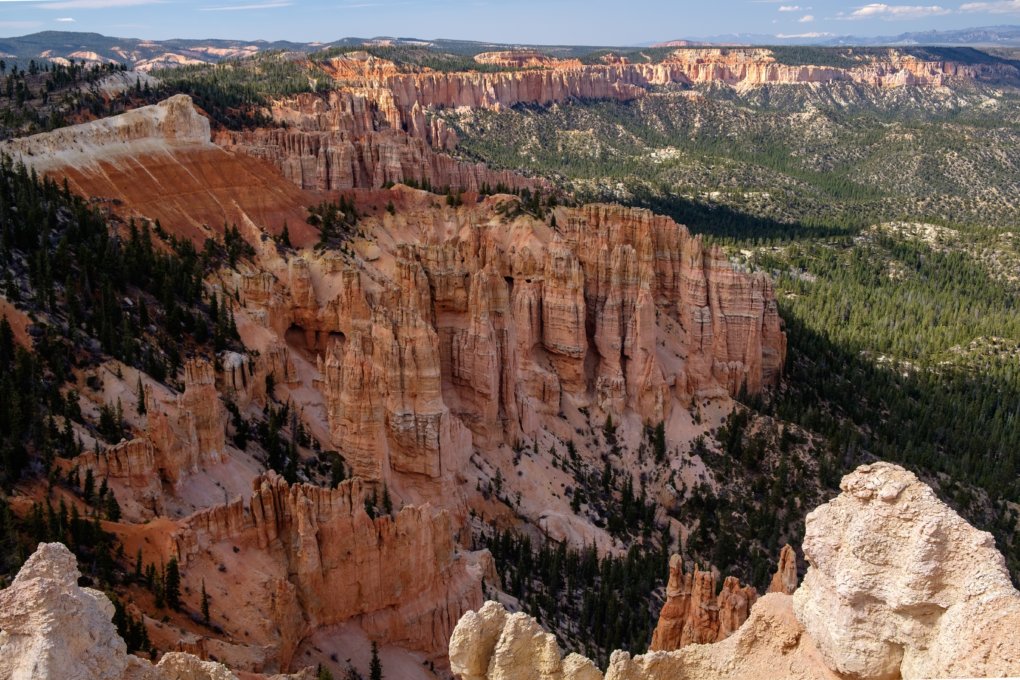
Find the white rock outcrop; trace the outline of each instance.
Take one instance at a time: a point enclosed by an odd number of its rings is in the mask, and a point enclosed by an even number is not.
[[[715,680],[741,680],[745,678],[780,677],[793,680],[836,680],[837,676],[827,669],[813,644],[793,615],[790,596],[777,593],[767,595],[756,604],[748,621],[732,636],[717,644],[694,644],[675,651],[650,653],[634,657],[624,652],[614,652],[605,675],[587,658],[574,653],[564,657],[553,636],[545,632],[533,618],[522,613],[510,614],[499,603],[489,601],[478,611],[463,615],[450,641],[451,670],[463,680],[604,680]]]
[[[122,114],[0,143],[0,151],[40,173],[59,168],[76,168],[96,166],[101,161],[110,161],[144,152],[165,153],[179,147],[202,146],[212,147],[210,121],[196,110],[189,95],[177,94],[156,104],[133,109]]]
[[[969,525],[911,473],[893,464],[877,463],[860,467],[842,480],[840,496],[808,514],[803,549],[810,566],[803,583],[794,596],[795,611],[830,667],[846,677],[863,679],[947,677],[995,677],[1020,675],[1020,594],[1012,586],[1002,555],[996,550],[992,536]]]
[[[465,680],[601,680],[602,674],[589,659],[573,653],[564,658],[554,636],[544,631],[535,619],[522,613],[510,614],[498,602],[488,601],[476,612],[469,612],[461,618],[451,637],[450,646],[451,671]]]
[[[156,666],[136,656],[129,654],[112,621],[114,606],[102,592],[78,586],[79,573],[74,555],[61,543],[43,543],[22,568],[10,587],[0,592],[0,680],[36,680],[44,678],[66,680],[237,680],[236,676],[220,664],[202,661],[192,655],[180,653],[166,654]]]

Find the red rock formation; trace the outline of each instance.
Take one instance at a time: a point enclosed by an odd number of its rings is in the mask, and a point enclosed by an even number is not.
[[[791,595],[796,591],[798,583],[797,567],[796,560],[796,554],[791,546],[787,544],[781,550],[779,562],[776,573],[773,576],[767,591],[769,593],[778,592]]]
[[[719,249],[709,249],[668,218],[645,211],[605,205],[592,205],[579,209],[557,211],[557,222],[562,237],[574,246],[586,274],[585,296],[594,320],[594,336],[599,355],[597,374],[612,396],[634,407],[644,404],[642,411],[652,417],[660,402],[659,390],[675,378],[675,393],[688,398],[718,384],[735,396],[742,388],[753,394],[776,381],[783,366],[786,346],[770,281],[763,275],[748,275],[734,271]],[[650,318],[655,308],[677,322],[685,348],[683,370],[672,375],[654,372]],[[622,366],[630,368],[628,380],[619,380]],[[619,385],[627,383],[627,393],[621,392]]]
[[[591,406],[610,412],[632,411],[651,424],[667,420],[675,402],[687,406],[696,398],[755,393],[776,382],[786,354],[772,288],[763,276],[734,272],[720,251],[708,249],[675,222],[646,211],[601,205],[555,210],[556,228],[526,214],[516,202],[500,196],[456,209],[443,209],[431,194],[400,189],[384,195],[401,206],[395,215],[362,216],[358,226],[375,244],[355,257],[332,251],[285,260],[253,221],[242,220],[242,233],[255,246],[258,267],[231,275],[245,316],[269,330],[254,366],[239,355],[222,357],[226,371],[220,386],[241,406],[263,398],[265,378],[271,372],[279,385],[297,379],[283,340],[315,362],[330,436],[357,474],[379,481],[402,475],[421,499],[438,499],[445,482],[455,478],[474,445],[483,448],[533,435],[568,409]],[[187,366],[185,395],[165,405],[149,391],[148,434],[156,450],[156,465],[167,482],[178,484],[183,474],[220,460],[224,446],[225,416],[210,367]],[[329,103],[311,95],[301,98],[300,122],[310,129],[367,129],[376,122],[364,97],[334,92]],[[193,152],[170,145],[167,163]],[[137,151],[127,146],[115,154],[132,159]],[[169,131],[145,143],[168,144]],[[159,168],[146,170],[163,187]],[[162,197],[158,189],[140,207]],[[87,134],[67,131],[85,144]],[[37,156],[38,163],[57,162],[48,156]],[[192,117],[174,113],[194,128]],[[121,176],[114,191],[129,181]]]
[[[312,231],[305,222],[307,206],[319,201],[319,196],[280,181],[272,166],[263,161],[229,153],[211,143],[209,121],[195,110],[189,97],[180,94],[156,105],[143,107],[118,116],[2,143],[3,152],[20,159],[40,174],[49,173],[60,183],[66,178],[70,190],[128,207],[131,214],[161,221],[162,226],[176,235],[201,241],[221,230],[224,224],[243,224],[249,220],[276,234],[287,220],[292,239],[299,244],[311,239]]]
[[[673,555],[670,560],[670,570],[666,593],[667,597],[651,642],[650,651],[670,651],[692,644],[714,643],[729,637],[750,615],[751,608],[758,599],[758,593],[750,586],[741,586],[736,577],[726,577],[722,590],[717,596],[715,576],[710,572],[700,572],[696,566],[693,573],[683,573],[681,556]]]
[[[242,278],[240,289],[244,309],[316,356],[332,440],[359,476],[384,481],[394,474],[419,478],[427,486],[453,478],[473,447],[486,448],[536,434],[546,418],[557,418],[565,408],[593,405],[608,412],[636,411],[646,423],[666,420],[675,403],[687,405],[694,399],[757,392],[777,381],[785,355],[785,341],[768,279],[734,272],[719,251],[707,250],[681,226],[645,211],[603,206],[556,210],[557,230],[531,216],[504,217],[517,211],[516,202],[501,196],[461,209],[437,210],[432,195],[401,189],[386,194],[403,207],[395,216],[363,217],[359,224],[380,246],[376,261],[351,262],[330,253],[293,258],[279,277],[267,272]]]
[[[87,452],[73,459],[72,463],[82,470],[91,469],[96,477],[101,479],[106,478],[123,480],[126,485],[132,488],[143,489],[150,488],[157,475],[154,450],[151,441],[144,439],[135,439],[128,441],[123,441],[100,452]]]
[[[561,67],[580,67],[582,63],[578,60],[562,60],[547,56],[533,50],[522,49],[518,50],[487,52],[476,54],[473,58],[477,63],[511,69]]]
[[[657,64],[628,63],[624,60],[609,60],[599,65],[583,65],[577,60],[557,60],[528,51],[483,53],[475,57],[479,63],[492,64],[516,70],[491,72],[402,72],[394,66],[383,68],[380,61],[339,59],[326,62],[322,68],[375,103],[392,125],[436,142],[419,123],[425,110],[445,108],[497,108],[522,104],[547,105],[573,99],[611,99],[626,101],[642,97],[648,85],[717,83],[745,87],[769,84],[788,84],[850,81],[883,88],[910,85],[943,86],[949,77],[976,78],[1017,74],[1015,68],[941,61],[926,61],[891,50],[885,55],[861,57],[859,66],[844,68],[809,65],[793,66],[777,62],[771,50],[760,48],[702,48],[677,50]]]
[[[844,81],[883,87],[910,85],[941,86],[951,77],[975,78],[992,76],[991,67],[921,60],[892,51],[887,57],[864,60],[855,68],[786,65],[778,63],[769,49],[702,48],[678,50],[658,64],[616,62],[585,66],[576,60],[556,60],[529,51],[482,53],[475,58],[481,63],[498,65],[514,70],[490,72],[405,72],[392,63],[361,53],[327,60],[320,66],[341,84],[341,88],[325,96],[305,94],[275,103],[271,110],[274,119],[288,127],[239,132],[221,131],[215,138],[220,145],[274,163],[284,175],[303,188],[323,190],[380,187],[390,182],[428,182],[434,187],[476,191],[486,185],[533,189],[543,182],[459,161],[432,148],[454,149],[457,138],[432,111],[447,108],[495,109],[522,104],[547,105],[574,99],[608,99],[627,101],[642,97],[649,86],[677,83],[688,84],[721,83],[738,87]]]
[[[178,484],[183,476],[206,465],[220,463],[227,457],[225,442],[226,426],[226,413],[215,385],[215,375],[212,365],[204,359],[192,359],[185,363],[185,390],[170,403],[163,402],[149,385],[145,385],[145,400],[148,417],[147,434],[156,452],[156,464],[164,480],[172,484]]]
[[[92,451],[80,455],[71,460],[72,467],[77,467],[80,471],[91,470],[96,479],[105,480],[117,499],[126,519],[148,519],[158,515],[163,511],[164,500],[156,452],[151,441],[143,437],[123,442],[98,452]]]
[[[358,480],[350,480],[333,489],[300,484],[290,485],[272,472],[254,479],[252,498],[205,510],[187,518],[173,538],[174,550],[182,562],[185,582],[196,585],[201,577],[214,598],[222,591],[232,593],[230,617],[221,624],[231,635],[250,631],[256,643],[272,645],[280,668],[287,668],[294,651],[310,630],[355,619],[372,638],[441,656],[459,615],[482,604],[481,580],[488,553],[460,553],[455,549],[449,514],[426,506],[406,506],[391,516],[369,517],[364,502],[375,490]],[[215,564],[233,564],[243,559],[243,566],[215,569]]]
[[[273,118],[287,127],[236,132],[220,130],[215,137],[215,142],[225,148],[268,161],[278,167],[285,177],[304,189],[331,190],[355,188],[377,188],[389,183],[411,182],[464,191],[477,191],[484,186],[514,189],[545,187],[545,181],[523,177],[512,172],[492,170],[480,163],[467,163],[433,150],[429,143],[440,148],[453,148],[457,140],[438,119],[428,120],[420,106],[399,111],[386,90],[333,91],[327,96],[305,94],[277,103],[272,109]]]

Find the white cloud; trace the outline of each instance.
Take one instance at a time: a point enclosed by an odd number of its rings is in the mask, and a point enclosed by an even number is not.
[[[835,34],[828,32],[806,32],[808,33],[792,34],[777,34],[776,37],[782,39],[814,38],[830,37]]]
[[[778,11],[783,12],[793,12],[800,11],[808,8],[803,8],[797,5],[781,5],[778,9]]]
[[[56,22],[65,23],[75,23],[75,19],[71,17],[60,17],[55,19]]]
[[[808,23],[812,22],[816,19],[813,15],[807,14],[798,19],[798,23]]]
[[[165,0],[59,0],[53,1],[40,2],[38,7],[44,9],[51,10],[74,9],[100,9],[155,4],[160,4]]]
[[[984,12],[1000,14],[1013,13],[1020,13],[1020,0],[999,0],[990,2],[972,2],[961,5],[960,10],[963,12]]]
[[[203,11],[241,11],[279,8],[291,6],[293,3],[287,0],[271,0],[266,2],[252,4],[238,5],[233,5],[214,7],[206,7],[200,9]]]
[[[852,19],[909,19],[950,14],[952,10],[936,5],[891,5],[883,3],[871,3],[853,10],[849,15],[845,15],[839,18]]]

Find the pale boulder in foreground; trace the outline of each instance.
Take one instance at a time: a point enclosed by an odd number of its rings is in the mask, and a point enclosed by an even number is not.
[[[166,653],[157,666],[129,653],[112,622],[115,607],[101,591],[77,586],[79,573],[74,555],[61,543],[43,543],[27,561],[10,587],[0,592],[0,678],[7,680],[36,680],[41,678],[67,680],[237,680],[236,676],[222,665],[203,661],[189,654]]]
[[[747,621],[730,637],[717,644],[688,646],[673,652],[656,652],[634,657],[619,651],[613,653],[604,680],[731,680],[761,677],[866,679],[944,677],[999,677],[1020,675],[1020,594],[1012,587],[1005,565],[989,534],[972,528],[911,473],[888,462],[862,466],[842,480],[840,496],[808,515],[804,551],[810,565],[805,581],[792,597],[775,591],[756,602]],[[450,641],[451,669],[464,680],[536,679],[597,680],[603,676],[588,659],[572,654],[564,659],[554,639],[525,614],[509,614],[500,604],[488,602],[477,612],[469,612],[459,622]]]
[[[840,496],[807,515],[804,552],[811,566],[794,598],[794,611],[816,642],[829,667],[852,678],[995,677],[1020,675],[1020,594],[1013,588],[1003,559],[989,533],[975,529],[942,502],[911,473],[887,462],[862,466],[842,480]]]

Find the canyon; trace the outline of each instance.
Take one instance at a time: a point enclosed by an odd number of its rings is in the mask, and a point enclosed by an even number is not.
[[[654,651],[634,657],[624,652],[614,653],[604,677],[636,680],[660,678],[737,678],[771,670],[792,678],[993,677],[1015,674],[1020,666],[1017,641],[1020,599],[988,534],[971,528],[911,473],[890,463],[864,465],[842,479],[840,496],[809,514],[804,549],[810,565],[803,584],[792,594],[772,591],[752,604],[749,617],[719,642],[705,645],[695,641],[675,651]],[[166,653],[157,666],[127,653],[111,622],[113,606],[103,593],[79,586],[76,559],[63,544],[40,544],[9,588],[0,592],[0,671],[10,678],[51,677],[227,680],[237,676],[220,664],[202,661],[186,653]],[[410,534],[400,528],[408,514],[374,520],[360,512],[359,482],[347,482],[337,490],[291,487],[272,477],[263,479],[248,512],[239,505],[193,517],[176,541],[181,556],[189,561],[203,542],[242,541],[245,534],[264,551],[280,545],[302,548],[291,567],[308,578],[319,579],[327,551],[363,543],[350,530],[378,532],[382,549],[404,555],[411,546],[432,540],[428,531]],[[493,601],[462,615],[449,641],[452,672],[462,679],[545,677],[596,680],[604,675],[591,661],[577,654],[562,656],[555,639],[524,613],[511,614]],[[364,579],[379,575],[379,570],[361,562],[335,590],[315,581],[309,594],[350,599],[356,609],[372,589],[356,596]],[[678,558],[671,561],[671,585],[682,575]],[[882,570],[861,569],[862,557]],[[835,582],[853,584],[850,590],[836,591]],[[262,592],[280,594],[280,588],[258,589]],[[927,558],[935,551],[943,557],[936,562]],[[869,607],[848,605],[863,598]],[[379,632],[393,632],[387,621]],[[438,537],[449,549],[449,538]]]
[[[175,679],[298,678],[366,671],[377,644],[391,678],[632,680],[666,678],[902,678],[1020,673],[1020,599],[990,535],[972,528],[912,473],[891,463],[866,464],[842,479],[841,494],[808,514],[802,549],[808,568],[801,583],[795,547],[757,554],[766,593],[687,555],[713,522],[753,523],[706,500],[746,473],[749,494],[806,513],[801,494],[781,495],[782,485],[812,484],[825,474],[813,433],[742,405],[785,389],[789,339],[771,277],[669,217],[612,203],[578,203],[552,179],[496,168],[465,155],[443,113],[641,100],[657,88],[754,90],[842,83],[870,89],[938,88],[1016,78],[1016,67],[920,58],[895,49],[845,67],[788,64],[765,48],[700,48],[671,51],[656,64],[608,53],[593,64],[519,49],[477,53],[472,71],[417,68],[362,52],[289,59],[330,76],[330,90],[275,95],[260,104],[263,124],[232,129],[215,123],[184,93],[114,116],[0,143],[0,152],[74,193],[108,221],[116,247],[126,247],[142,225],[157,250],[192,253],[204,266],[198,301],[231,336],[185,343],[179,371],[160,379],[111,356],[74,357],[61,396],[85,414],[59,419],[76,451],[53,461],[49,476],[23,482],[11,507],[20,518],[68,507],[117,539],[119,567],[138,565],[116,590],[150,636],[158,665],[129,654],[111,622],[114,608],[61,545],[43,542],[0,596],[0,676]],[[595,567],[649,552],[670,555],[658,617],[647,654],[612,653],[606,670],[578,653],[563,656],[557,637],[521,610],[542,613],[485,546],[503,533],[525,536],[528,544],[590,550]],[[35,299],[28,314],[3,300],[15,343],[28,349],[44,324],[66,318]],[[171,611],[143,581],[143,566],[165,572],[171,562],[180,568],[182,606]],[[776,547],[792,537],[774,514],[758,521]],[[117,507],[104,521],[90,504],[98,481]],[[115,428],[88,425],[109,416],[115,403]],[[142,297],[113,302],[126,311]]]
[[[128,552],[157,565],[175,557],[184,573],[185,607],[199,609],[198,590],[232,606],[217,617],[217,634],[193,630],[182,647],[248,672],[281,672],[325,661],[323,637],[351,626],[387,646],[442,664],[456,619],[482,603],[482,583],[500,583],[487,552],[462,548],[480,500],[474,489],[504,474],[508,492],[529,495],[523,514],[558,540],[582,534],[615,551],[615,540],[589,520],[550,521],[550,509],[569,518],[569,502],[553,485],[502,471],[522,445],[544,441],[562,450],[584,421],[617,418],[622,438],[658,422],[693,427],[692,413],[777,384],[785,358],[785,338],[768,278],[734,271],[722,254],[668,218],[611,205],[559,206],[532,213],[516,195],[473,196],[458,206],[406,186],[360,189],[349,194],[358,214],[355,230],[341,249],[314,249],[306,211],[322,194],[231,148],[214,144],[208,122],[181,96],[116,117],[14,141],[5,148],[23,162],[99,202],[120,225],[158,219],[162,229],[197,241],[220,237],[232,222],[252,249],[250,258],[216,272],[205,284],[222,295],[245,351],[187,359],[179,387],[162,385],[137,370],[110,365],[103,372],[103,398],[129,401],[140,390],[144,404],[124,411],[133,436],[106,446],[84,430],[79,435],[95,449],[58,465],[68,474],[102,479],[116,496],[123,518],[110,526]],[[237,418],[259,418],[273,402],[286,403],[319,447],[338,450],[354,478],[331,490],[259,472],[263,462],[229,437]],[[375,516],[382,496],[393,499],[394,509]],[[285,225],[294,246],[278,242]],[[145,168],[145,182],[135,182],[136,168]],[[583,458],[596,455],[578,439]],[[260,191],[256,177],[272,184]]]

